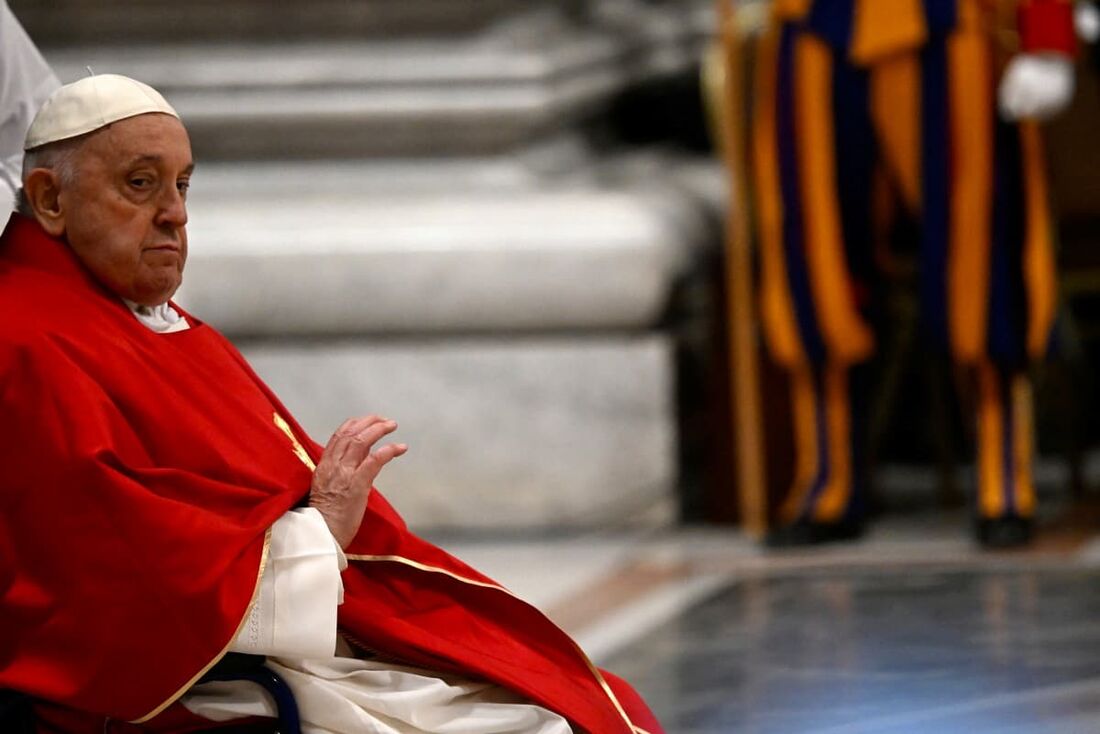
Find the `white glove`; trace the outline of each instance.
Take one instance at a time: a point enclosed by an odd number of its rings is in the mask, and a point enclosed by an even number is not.
[[[1014,121],[1022,118],[1047,119],[1061,112],[1071,101],[1074,93],[1075,79],[1073,62],[1069,57],[1058,53],[1023,53],[1013,58],[1006,69],[999,88],[999,106],[1001,114],[1007,120]]]
[[[1100,11],[1093,2],[1080,1],[1075,4],[1074,13],[1074,21],[1076,33],[1080,39],[1089,44],[1094,43],[1100,38]]]

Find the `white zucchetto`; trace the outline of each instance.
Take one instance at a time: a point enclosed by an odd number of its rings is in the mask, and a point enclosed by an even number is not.
[[[158,91],[143,83],[122,75],[102,74],[87,77],[61,87],[50,96],[35,116],[25,139],[24,150],[29,150],[51,143],[79,136],[99,129],[113,122],[147,113],[164,113],[179,119],[179,115]]]

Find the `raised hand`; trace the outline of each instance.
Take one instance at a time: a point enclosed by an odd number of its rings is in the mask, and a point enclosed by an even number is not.
[[[393,459],[407,452],[407,444],[393,443],[374,448],[379,441],[397,428],[396,422],[374,415],[346,420],[331,437],[315,470],[311,486],[309,505],[320,511],[340,548],[346,548],[358,532],[373,483],[384,466]]]

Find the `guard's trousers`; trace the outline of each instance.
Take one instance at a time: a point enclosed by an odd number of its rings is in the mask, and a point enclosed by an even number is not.
[[[1007,124],[996,113],[996,85],[1004,59],[979,2],[958,1],[958,23],[947,32],[930,34],[923,43],[861,64],[800,22],[778,21],[756,47],[751,156],[755,218],[760,241],[762,322],[770,353],[791,374],[796,453],[795,481],[782,507],[782,521],[838,522],[856,516],[860,504],[853,453],[850,369],[874,354],[876,339],[871,323],[890,248],[887,243],[900,220],[913,231],[922,331],[970,376],[975,407],[978,480],[975,511],[982,517],[1029,516],[1034,512],[1032,407],[1027,365],[1048,351],[1054,317],[1056,282],[1051,215],[1039,132],[1033,123]]]

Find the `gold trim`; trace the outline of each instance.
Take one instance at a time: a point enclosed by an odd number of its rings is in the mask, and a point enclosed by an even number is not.
[[[284,432],[291,442],[293,450],[296,456],[312,471],[316,471],[316,466],[309,455],[294,434],[288,423],[277,413],[273,413],[273,423],[283,432]]]
[[[464,577],[442,568],[427,565],[404,557],[393,555],[357,554],[346,554],[347,560],[366,561],[389,561],[411,566],[423,571],[439,573],[469,584],[502,591],[518,599],[514,594],[498,584],[473,580]]]
[[[246,623],[259,596],[261,579],[268,563],[271,537],[271,528],[265,532],[264,544],[252,596],[237,628],[230,640],[218,655],[197,673],[181,688],[165,701],[141,718],[133,720],[127,723],[138,724],[144,723],[158,715],[182,696],[227,653]]]
[[[427,572],[442,574],[461,582],[502,592],[523,604],[542,614],[536,607],[498,584],[483,582],[469,579],[442,568],[431,566],[396,555],[379,555],[345,554],[349,561],[393,562],[405,565]],[[585,663],[621,717],[634,733],[649,734],[633,724],[604,677],[572,637],[559,628]]]

